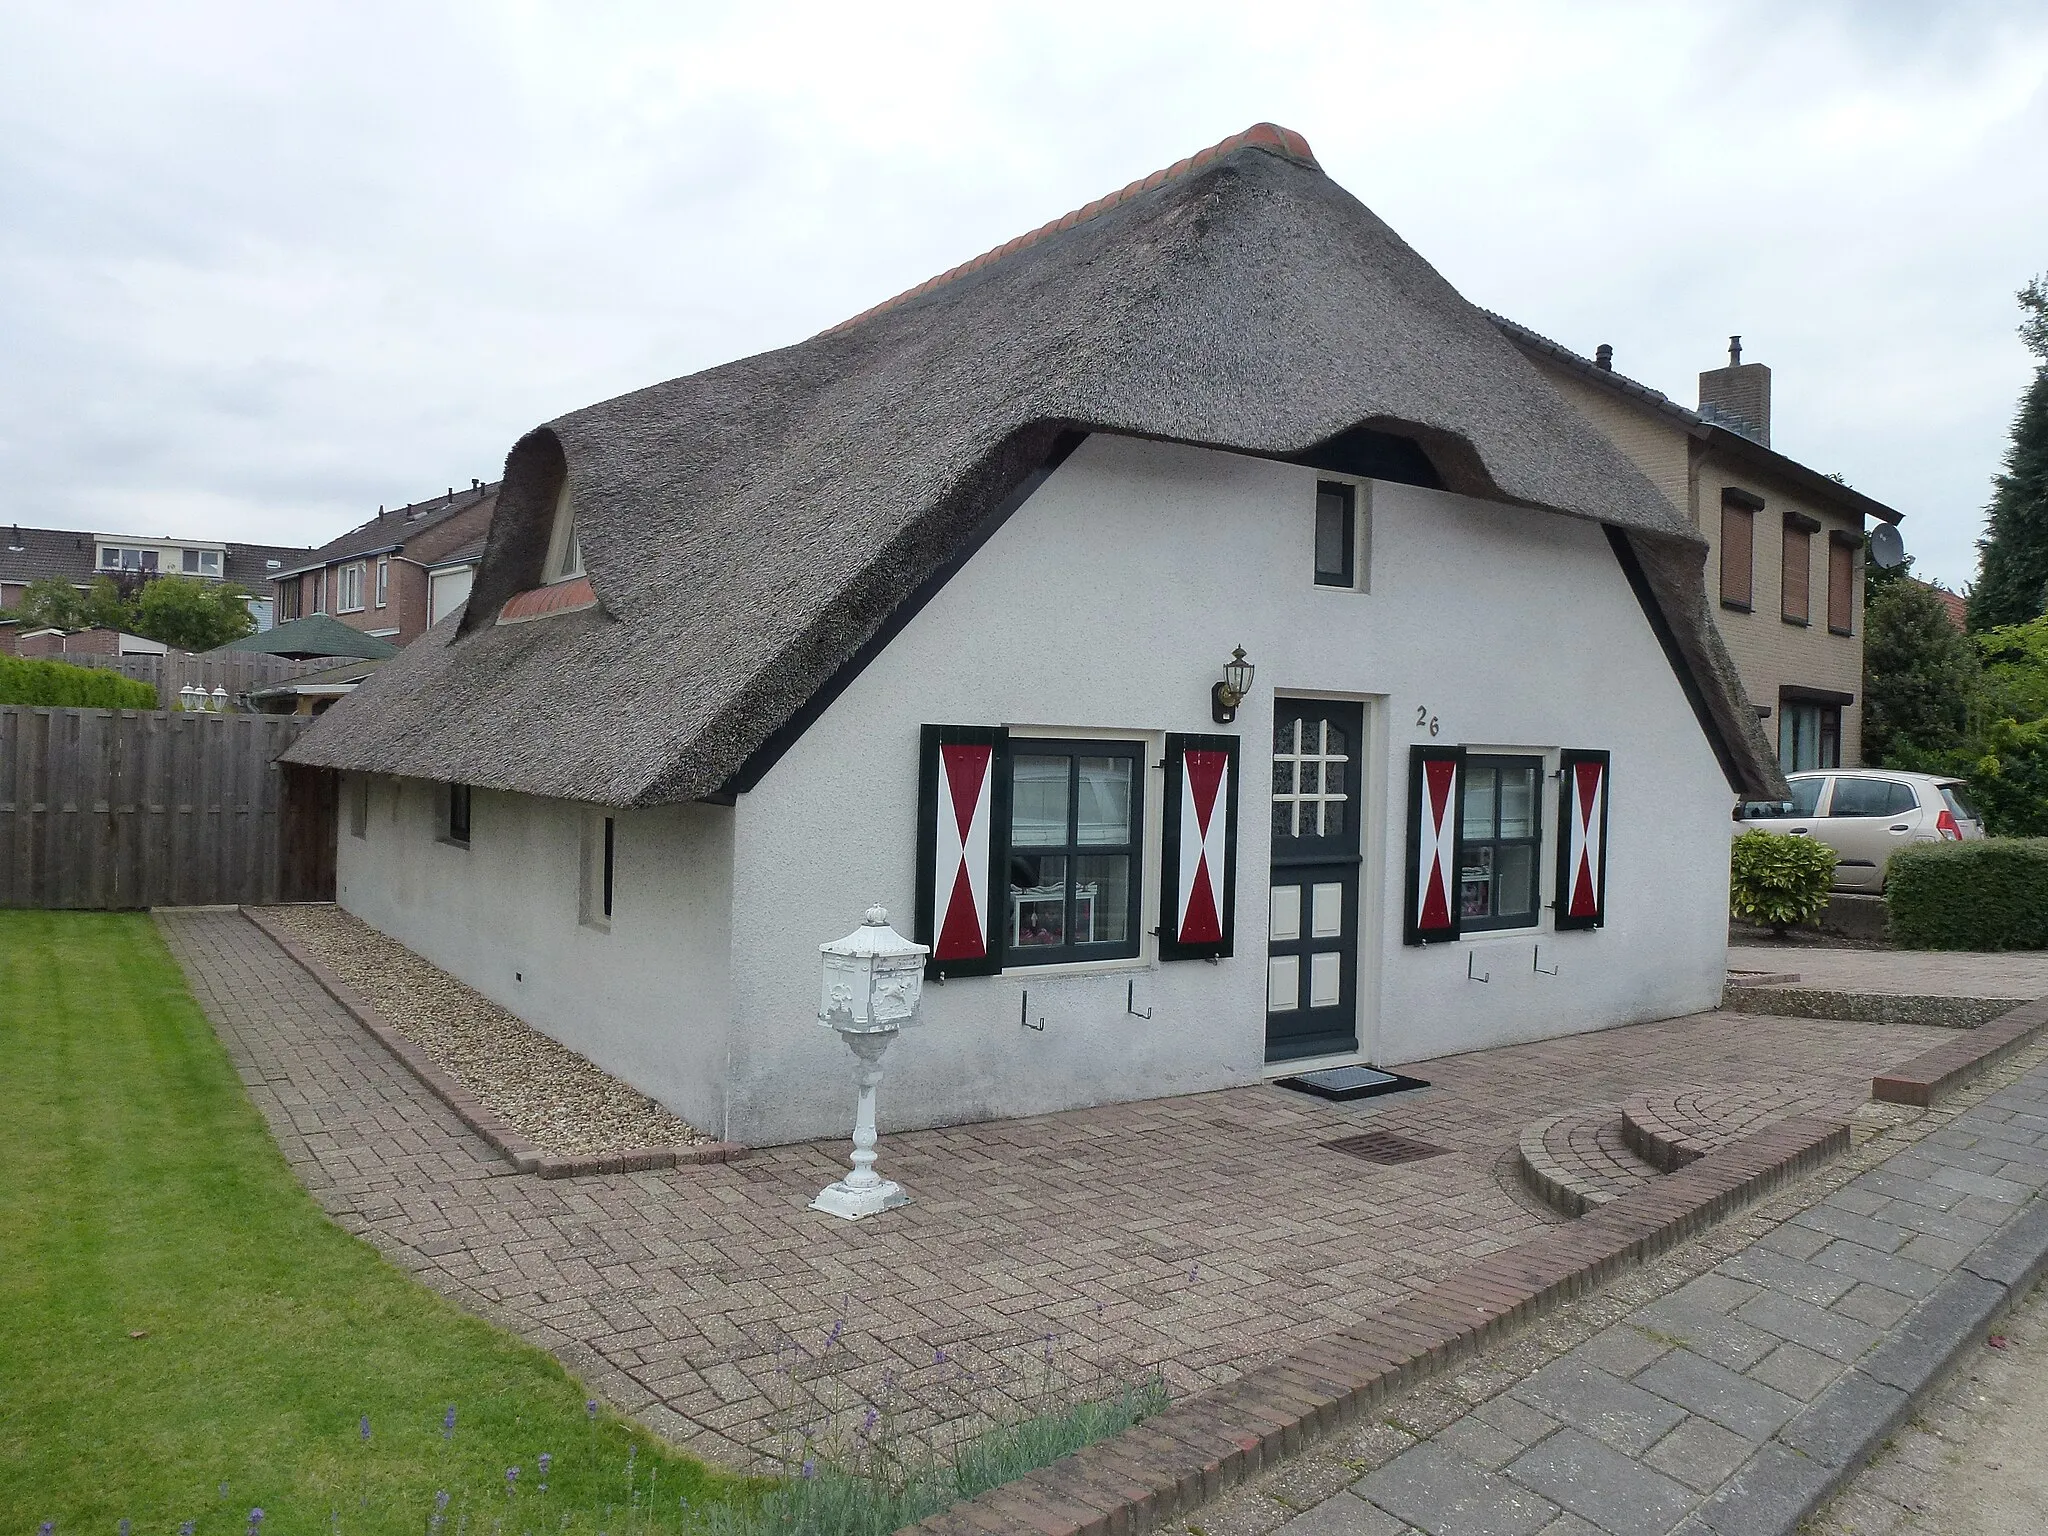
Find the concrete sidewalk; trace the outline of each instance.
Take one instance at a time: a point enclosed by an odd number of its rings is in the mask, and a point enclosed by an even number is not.
[[[1618,1315],[1533,1370],[1526,1347],[1463,1373],[1457,1385],[1478,1401],[1464,1412],[1442,1412],[1444,1401],[1393,1404],[1393,1413],[1289,1480],[1289,1468],[1177,1527],[1210,1535],[1279,1529],[1294,1536],[1596,1536],[1713,1536],[1790,1531],[1910,1409],[1912,1392],[1940,1374],[1950,1351],[1973,1340],[2022,1271],[2048,1249],[2048,1206],[2031,1204],[2048,1181],[2048,1061],[2038,1044],[1997,1075],[2008,1082],[1963,1109],[1902,1122],[1890,1153],[1837,1187],[1790,1200],[1749,1224],[1755,1235],[1673,1291]],[[1330,1476],[1348,1456],[1360,1475],[1342,1491],[1305,1501],[1302,1474]],[[1259,1517],[1292,1505],[1301,1511],[1281,1521]]]

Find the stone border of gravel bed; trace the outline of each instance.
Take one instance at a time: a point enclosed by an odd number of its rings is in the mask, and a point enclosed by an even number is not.
[[[682,1146],[631,1148],[596,1154],[562,1156],[544,1153],[378,1015],[377,1011],[263,912],[244,906],[238,911],[276,945],[364,1029],[464,1123],[518,1171],[549,1179],[727,1162],[748,1156],[751,1148],[732,1142],[711,1142]]]

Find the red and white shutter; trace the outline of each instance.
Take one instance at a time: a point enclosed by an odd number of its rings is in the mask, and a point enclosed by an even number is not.
[[[925,725],[921,728],[917,892],[913,938],[931,947],[927,971],[948,976],[991,974],[1001,969],[1001,927],[998,910],[1006,889],[1004,868],[1008,811],[1005,730],[989,727]]]
[[[1459,747],[1412,746],[1408,798],[1408,841],[1404,911],[1404,941],[1411,945],[1458,939],[1461,932],[1458,886],[1457,846],[1463,751]]]
[[[1161,896],[1160,953],[1161,961],[1218,958],[1233,953],[1239,741],[1238,737],[1171,734],[1166,737]]]
[[[1560,753],[1559,830],[1554,926],[1558,929],[1592,929],[1604,924],[1610,754],[1604,751],[1567,750]]]

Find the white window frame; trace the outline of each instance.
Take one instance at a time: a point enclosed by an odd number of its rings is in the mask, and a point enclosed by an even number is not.
[[[380,609],[388,606],[390,566],[390,556],[381,556],[377,563],[375,587],[375,606]]]
[[[366,562],[358,561],[337,567],[336,613],[359,613],[364,610],[363,587],[366,574]]]
[[[1369,594],[1372,589],[1371,572],[1372,550],[1372,481],[1341,473],[1317,471],[1312,481],[1308,527],[1311,547],[1309,565],[1311,584],[1318,593]],[[1316,491],[1322,483],[1349,486],[1352,492],[1351,579],[1348,583],[1325,583],[1315,577],[1314,538],[1316,523]]]

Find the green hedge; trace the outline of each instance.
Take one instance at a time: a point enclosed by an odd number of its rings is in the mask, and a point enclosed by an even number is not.
[[[1897,851],[1887,870],[1887,898],[1891,937],[1899,945],[1910,948],[1985,951],[2048,948],[2048,837],[1916,844]]]
[[[158,706],[157,689],[151,684],[127,678],[111,670],[0,655],[0,705],[119,708],[155,710]]]

